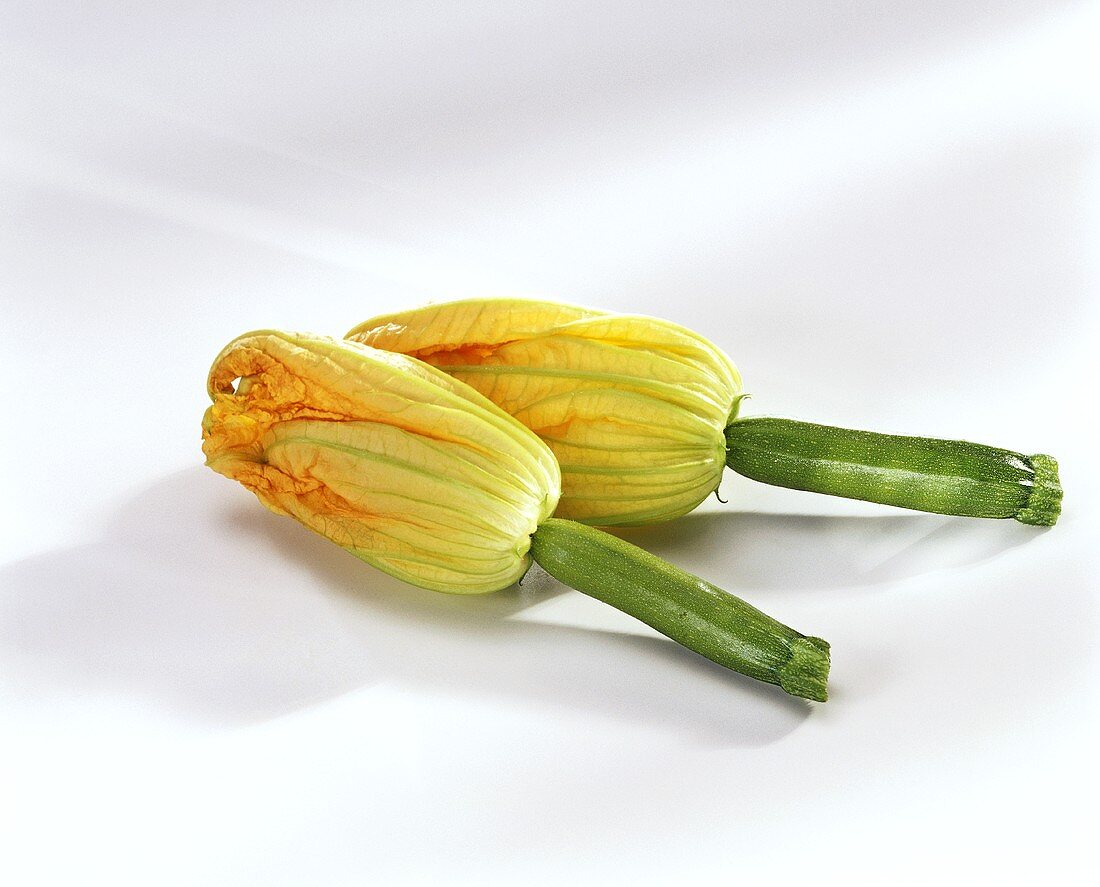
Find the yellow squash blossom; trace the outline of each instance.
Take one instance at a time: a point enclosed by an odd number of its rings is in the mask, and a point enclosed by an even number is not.
[[[502,589],[521,578],[533,558],[558,579],[635,617],[713,661],[806,698],[824,701],[829,667],[829,644],[799,633],[722,590],[612,536],[574,522],[551,518],[560,494],[560,476],[553,454],[533,433],[468,386],[419,361],[352,342],[276,331],[259,331],[235,339],[218,355],[207,379],[211,404],[203,418],[203,448],[209,467],[249,488],[271,510],[294,518],[369,563],[411,584],[444,592],[481,593]]]
[[[558,516],[597,525],[632,525],[667,520],[689,512],[719,486],[727,450],[722,433],[736,413],[742,394],[740,375],[722,351],[701,336],[675,324],[650,317],[619,315],[554,303],[519,300],[471,300],[379,317],[357,326],[347,337],[371,346],[416,357],[469,384],[535,432],[551,447],[561,466],[563,490]]]
[[[529,566],[530,535],[555,510],[560,486],[557,464],[542,442],[467,386],[418,361],[344,341],[263,330],[236,338],[219,354],[209,374],[208,391],[213,401],[203,421],[204,450],[209,467],[247,486],[270,510],[291,516],[387,573],[419,586],[444,591],[473,593],[494,591],[516,582]]]
[[[691,510],[718,487],[724,467],[770,484],[939,513],[1017,520],[1047,526],[1057,521],[1062,495],[1055,459],[966,442],[881,434],[767,417],[741,418],[736,415],[743,394],[739,374],[725,354],[705,338],[668,321],[643,316],[615,314],[551,302],[505,299],[483,299],[446,303],[374,318],[355,327],[347,337],[374,347],[417,357],[468,383],[538,434],[553,450],[561,465],[563,488],[558,515],[595,525],[634,525],[671,519]]]

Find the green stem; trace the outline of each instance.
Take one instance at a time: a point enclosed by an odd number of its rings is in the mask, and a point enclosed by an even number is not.
[[[1059,516],[1062,496],[1056,460],[1043,454],[1025,456],[1011,451],[969,442],[889,435],[773,418],[736,419],[725,429],[727,466],[747,477],[773,485],[887,504],[926,512],[988,518],[1013,518],[1026,524],[1053,525]]]
[[[559,581],[637,618],[686,647],[719,664],[762,681],[780,685],[788,694],[825,702],[830,661],[828,643],[819,638],[803,636],[731,594],[668,563],[615,536],[575,522],[554,518],[544,521],[532,537],[531,553],[536,562]]]

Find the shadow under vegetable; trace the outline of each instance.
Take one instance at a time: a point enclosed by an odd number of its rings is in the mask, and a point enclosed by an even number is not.
[[[25,559],[0,572],[0,666],[28,698],[130,697],[203,722],[231,726],[274,718],[375,685],[395,685],[430,694],[491,697],[503,704],[535,703],[685,735],[706,744],[753,746],[775,742],[798,727],[812,710],[809,704],[712,663],[660,636],[539,622],[525,611],[559,594],[574,594],[535,569],[521,586],[484,596],[452,596],[417,589],[392,579],[296,524],[265,511],[251,496],[200,468],[169,475],[122,507],[98,541]],[[710,579],[738,591],[782,585],[833,587],[879,581],[922,569],[922,549],[938,549],[948,536],[963,531],[953,520],[921,515],[868,519],[783,517],[732,512],[690,516],[672,524],[627,533],[635,541],[672,560],[691,554],[695,569],[713,553],[736,552],[733,569],[716,570]],[[856,551],[869,536],[911,541],[873,570],[835,556],[824,574],[815,556],[825,538],[841,551]],[[1015,535],[986,530],[985,557],[1032,535],[1015,526]]]

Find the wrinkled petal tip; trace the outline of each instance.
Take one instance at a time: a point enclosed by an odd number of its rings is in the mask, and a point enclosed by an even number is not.
[[[207,376],[207,393],[213,401],[218,394],[233,394],[235,390],[235,381],[247,373],[230,372],[228,366],[231,356],[245,349],[254,342],[259,352],[263,350],[262,344],[264,337],[284,335],[275,330],[261,329],[241,334],[227,343],[214,359]]]

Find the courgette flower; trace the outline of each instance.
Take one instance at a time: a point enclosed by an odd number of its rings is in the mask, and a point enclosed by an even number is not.
[[[1062,494],[1055,459],[966,442],[881,434],[769,417],[739,418],[738,409],[744,394],[739,374],[727,356],[706,338],[668,321],[644,316],[615,314],[551,302],[508,299],[478,299],[441,304],[377,317],[356,326],[347,337],[371,346],[416,357],[471,385],[539,435],[553,450],[561,465],[563,489],[557,516],[601,526],[646,524],[670,519],[690,511],[719,486],[724,466],[765,483],[938,513],[1018,520],[1028,524],[1051,525],[1058,519]]]
[[[529,567],[530,534],[554,511],[560,488],[559,471],[551,453],[537,439],[470,388],[418,361],[348,342],[264,330],[234,339],[216,359],[209,375],[208,391],[213,401],[203,421],[204,451],[210,468],[247,486],[271,511],[292,516],[369,563],[398,578],[431,589],[471,593],[494,591],[517,581]]]
[[[517,300],[476,300],[438,305],[370,320],[349,332],[349,339],[425,360],[477,389],[533,431],[551,447],[561,466],[563,489],[558,516],[601,526],[644,524],[672,519],[690,511],[718,487],[725,464],[724,430],[735,415],[742,396],[741,378],[727,355],[703,337],[675,324],[653,318],[619,315],[554,303]]]
[[[249,488],[271,511],[291,516],[373,566],[414,585],[448,593],[488,593],[519,581],[534,560],[560,580],[635,617],[713,661],[806,698],[824,701],[829,667],[828,643],[796,632],[730,594],[608,534],[571,521],[550,518],[560,496],[560,475],[553,453],[537,436],[467,385],[420,361],[352,342],[276,331],[259,331],[235,338],[216,358],[208,378],[209,406],[203,420],[203,448],[209,467]]]

